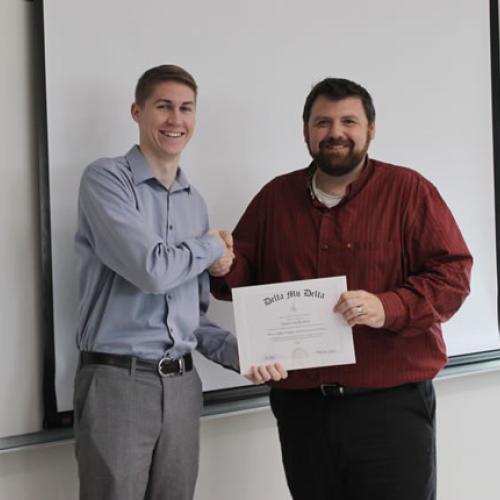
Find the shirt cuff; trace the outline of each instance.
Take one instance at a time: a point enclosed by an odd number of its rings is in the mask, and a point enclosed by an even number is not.
[[[185,243],[190,249],[194,257],[198,259],[206,259],[209,266],[220,258],[221,258],[224,252],[224,245],[221,239],[217,236],[205,234],[206,235],[186,241]]]
[[[228,301],[232,300],[232,295],[231,291],[230,284],[228,284],[226,279],[227,275],[223,277],[216,277],[210,276],[210,291],[214,297],[220,300],[224,300]]]
[[[398,332],[407,324],[408,318],[408,313],[406,305],[398,294],[392,291],[387,291],[376,295],[381,301],[384,309],[385,317],[384,328],[391,331]]]
[[[231,335],[226,338],[225,343],[223,356],[222,363],[225,367],[233,370],[239,373],[240,372],[239,357],[237,342],[235,335]]]

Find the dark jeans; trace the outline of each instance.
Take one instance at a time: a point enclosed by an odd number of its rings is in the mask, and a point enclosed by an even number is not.
[[[426,381],[367,393],[343,396],[324,396],[319,390],[287,390],[271,389],[271,407],[277,420],[287,481],[294,500],[434,500],[436,492],[435,423],[435,396],[432,382]]]

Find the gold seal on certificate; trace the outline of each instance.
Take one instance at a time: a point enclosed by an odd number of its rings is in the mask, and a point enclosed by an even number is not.
[[[340,314],[333,313],[333,308],[340,296],[347,288],[345,276],[245,287],[233,288],[232,293],[241,372],[246,374],[252,365],[264,365],[279,362],[288,370],[355,363],[352,331]]]

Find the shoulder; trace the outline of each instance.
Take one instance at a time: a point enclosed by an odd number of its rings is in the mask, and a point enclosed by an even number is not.
[[[131,169],[125,156],[120,156],[116,157],[105,157],[97,159],[86,167],[82,176],[82,180],[93,179],[101,177],[106,177],[110,178],[115,177],[119,178],[122,177],[131,177]]]
[[[88,165],[85,169],[82,175],[79,190],[79,196],[80,204],[86,205],[91,200],[98,200],[108,203],[108,200],[118,200],[135,203],[136,197],[133,178],[130,166],[125,156],[101,158]]]
[[[302,189],[307,186],[308,178],[308,168],[297,170],[280,175],[274,178],[263,186],[260,193],[265,194],[282,194],[286,195],[298,189]]]
[[[370,159],[373,164],[375,173],[380,176],[393,177],[399,180],[410,179],[416,181],[420,179],[425,179],[420,173],[412,168],[405,166],[380,161],[375,159]]]
[[[386,185],[403,189],[433,192],[437,192],[437,190],[433,183],[416,170],[410,167],[393,164],[372,159],[374,174],[374,178],[382,182]]]
[[[251,210],[255,210],[268,212],[278,205],[283,207],[285,204],[294,203],[300,195],[299,192],[305,192],[307,184],[307,168],[280,175],[267,182],[255,195],[251,201],[248,208]]]
[[[276,177],[267,184],[272,184],[281,187],[289,186],[292,187],[298,184],[302,184],[307,180],[308,172],[308,168],[304,168],[289,172]]]
[[[130,188],[133,182],[130,166],[125,156],[119,156],[117,157],[105,157],[97,159],[86,167],[82,175],[80,188],[84,190],[93,186],[99,186],[111,189],[116,188]]]

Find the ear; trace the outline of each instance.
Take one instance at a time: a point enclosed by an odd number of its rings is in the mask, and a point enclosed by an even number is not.
[[[370,125],[369,126],[369,132],[370,140],[373,140],[375,138],[376,132],[375,122],[374,122]]]
[[[307,144],[309,140],[309,134],[307,124],[306,122],[303,126],[303,134],[304,140]]]
[[[132,117],[135,122],[138,122],[138,118],[140,113],[140,109],[138,105],[134,102],[135,103],[132,103],[130,112]]]

